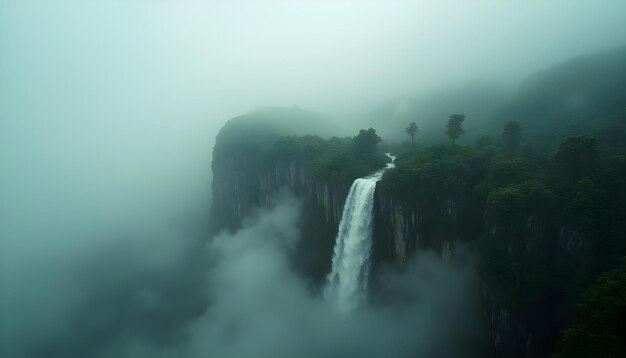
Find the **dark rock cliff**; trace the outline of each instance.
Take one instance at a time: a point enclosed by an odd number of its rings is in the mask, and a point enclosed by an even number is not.
[[[351,180],[324,180],[314,174],[311,157],[290,158],[281,151],[264,153],[278,137],[257,132],[245,138],[235,135],[226,138],[218,136],[213,164],[213,187],[212,228],[215,233],[224,230],[235,230],[247,216],[254,215],[257,210],[273,206],[273,199],[286,189],[302,201],[303,213],[299,224],[302,237],[293,260],[293,266],[312,282],[312,287],[321,288],[330,269],[334,244],[345,201],[351,184]],[[420,196],[389,195],[380,181],[375,196],[374,213],[373,272],[372,279],[376,280],[379,268],[391,266],[401,270],[419,250],[435,250],[445,261],[464,256],[462,248],[474,245],[480,237],[508,236],[506,225],[485,223],[484,210],[469,194],[454,195],[443,191],[427,190]],[[482,285],[483,317],[486,340],[495,356],[505,356],[509,353],[522,352],[522,356],[533,356],[537,346],[546,346],[540,341],[553,339],[550,334],[563,323],[557,321],[546,324],[541,316],[531,316],[502,300],[502,294],[486,282]],[[511,257],[522,251],[532,252],[538,246],[550,241],[545,238],[559,236],[558,245],[553,250],[579,250],[586,245],[583,235],[572,229],[546,226],[541,216],[530,215],[525,222],[522,236],[507,249]]]
[[[213,185],[214,201],[213,206],[214,220],[217,229],[235,229],[245,217],[253,214],[256,209],[272,206],[273,197],[285,189],[291,192],[303,202],[303,215],[301,225],[302,239],[293,264],[319,288],[322,284],[331,267],[332,251],[343,208],[351,183],[347,182],[327,183],[315,179],[306,164],[295,161],[277,162],[261,170],[251,167],[247,160],[233,161],[215,173]],[[401,269],[418,250],[434,250],[446,261],[454,255],[454,248],[466,241],[457,225],[465,219],[466,209],[455,199],[442,199],[427,203],[403,203],[385,196],[377,189],[375,200],[373,258],[374,271],[382,262]],[[517,314],[506,307],[497,304],[493,291],[484,283],[482,291],[484,305],[483,314],[487,336],[492,350],[499,356],[508,352],[532,351],[536,332],[534,328],[535,322]],[[538,218],[528,217],[529,234],[528,249],[543,236],[543,229]],[[577,234],[564,229],[561,234],[563,247],[580,246]],[[491,233],[495,235],[499,228],[492,227]]]
[[[409,203],[387,197],[379,189],[376,194],[375,217],[375,243],[376,257],[400,267],[404,266],[412,255],[418,250],[433,250],[439,253],[444,260],[450,259],[455,242],[461,241],[461,236],[455,231],[459,215],[458,201],[451,199],[444,199],[436,200],[432,203]],[[441,228],[450,228],[445,231]]]
[[[232,161],[220,170],[214,171],[213,191],[214,199],[212,213],[213,230],[217,232],[224,229],[234,230],[239,226],[244,218],[253,214],[255,210],[270,207],[277,194],[284,190],[288,190],[302,201],[304,213],[300,224],[302,236],[294,264],[306,274],[309,278],[318,283],[322,281],[330,269],[334,243],[345,200],[351,183],[327,183],[314,179],[306,164],[294,161],[284,162],[276,162],[260,170],[251,168],[248,160]]]

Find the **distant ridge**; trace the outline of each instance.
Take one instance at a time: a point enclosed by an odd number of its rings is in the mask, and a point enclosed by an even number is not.
[[[538,72],[528,78],[514,97],[497,115],[494,121],[499,124],[513,120],[519,122],[527,136],[546,142],[557,142],[570,135],[590,134],[598,137],[601,145],[619,146],[626,134],[626,46],[614,50],[577,57]],[[622,140],[616,140],[621,136]]]

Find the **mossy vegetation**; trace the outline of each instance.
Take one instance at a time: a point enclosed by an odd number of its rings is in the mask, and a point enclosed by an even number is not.
[[[359,177],[364,176],[378,169],[382,168],[389,159],[377,150],[378,138],[374,129],[362,130],[357,136],[343,138],[333,137],[329,139],[323,139],[317,136],[299,136],[279,137],[270,145],[264,148],[261,161],[264,166],[275,161],[293,161],[307,164],[314,179],[326,182],[350,182]]]
[[[511,152],[482,143],[475,148],[455,145],[435,145],[409,150],[397,157],[395,169],[386,171],[380,184],[384,194],[408,206],[424,203],[420,208],[421,216],[436,217],[436,200],[454,200],[460,207],[456,211],[472,219],[438,223],[448,227],[453,226],[457,237],[467,241],[477,254],[479,271],[484,282],[490,287],[495,303],[543,331],[556,333],[551,337],[545,335],[535,351],[545,354],[558,349],[557,331],[569,323],[583,292],[601,272],[613,269],[626,254],[625,240],[626,208],[623,180],[626,176],[626,157],[619,155],[602,155],[594,138],[578,136],[565,139],[556,153],[540,156],[519,155],[512,158]],[[612,350],[617,349],[615,332],[610,335],[580,333],[584,323],[578,323],[566,332],[564,340],[564,357],[577,357],[571,348],[588,339],[593,339],[594,349],[601,350],[601,342],[605,337]],[[594,316],[594,305],[587,304],[585,315]],[[604,277],[603,290],[612,285]],[[588,302],[590,293],[582,298]],[[598,314],[605,310],[598,306]],[[589,290],[598,290],[597,284]]]

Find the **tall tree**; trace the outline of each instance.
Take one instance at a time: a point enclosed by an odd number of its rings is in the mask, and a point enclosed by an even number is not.
[[[571,357],[575,358],[592,357],[626,357],[626,329],[624,323],[626,316],[626,260],[619,267],[612,271],[603,274],[584,293],[579,308],[579,318],[567,329],[563,333],[562,344],[563,342],[562,353],[556,357]]]
[[[506,123],[503,129],[503,136],[502,136],[504,148],[505,151],[508,155],[513,157],[518,155],[520,151],[521,135],[521,128],[518,122],[514,121],[511,121]]]
[[[365,155],[373,155],[376,150],[377,144],[383,140],[376,134],[376,130],[370,127],[368,130],[361,129],[358,134],[354,139],[354,145],[356,150],[358,154]]]
[[[419,129],[415,122],[411,122],[408,127],[405,128],[405,133],[409,136],[411,137],[411,143],[413,146],[414,142],[414,138],[415,134],[419,131]]]
[[[466,132],[464,130],[462,127],[462,123],[465,119],[465,115],[461,114],[453,114],[449,116],[449,120],[447,126],[446,135],[452,140],[454,145],[456,139]]]
[[[575,136],[573,137],[568,137],[560,146],[558,151],[555,156],[556,168],[562,180],[576,182],[583,178],[593,178],[599,162],[599,153],[596,139],[588,136]]]

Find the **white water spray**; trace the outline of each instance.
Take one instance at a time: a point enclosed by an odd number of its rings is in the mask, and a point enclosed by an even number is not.
[[[371,251],[374,196],[376,184],[381,178],[385,170],[394,166],[395,157],[387,153],[386,155],[392,160],[386,167],[365,177],[356,179],[352,185],[345,203],[334,249],[334,253],[332,261],[332,270],[327,279],[327,284],[325,291],[326,298],[337,305],[340,310],[347,311],[354,309],[364,298],[364,293],[367,287],[369,271],[369,263]]]

